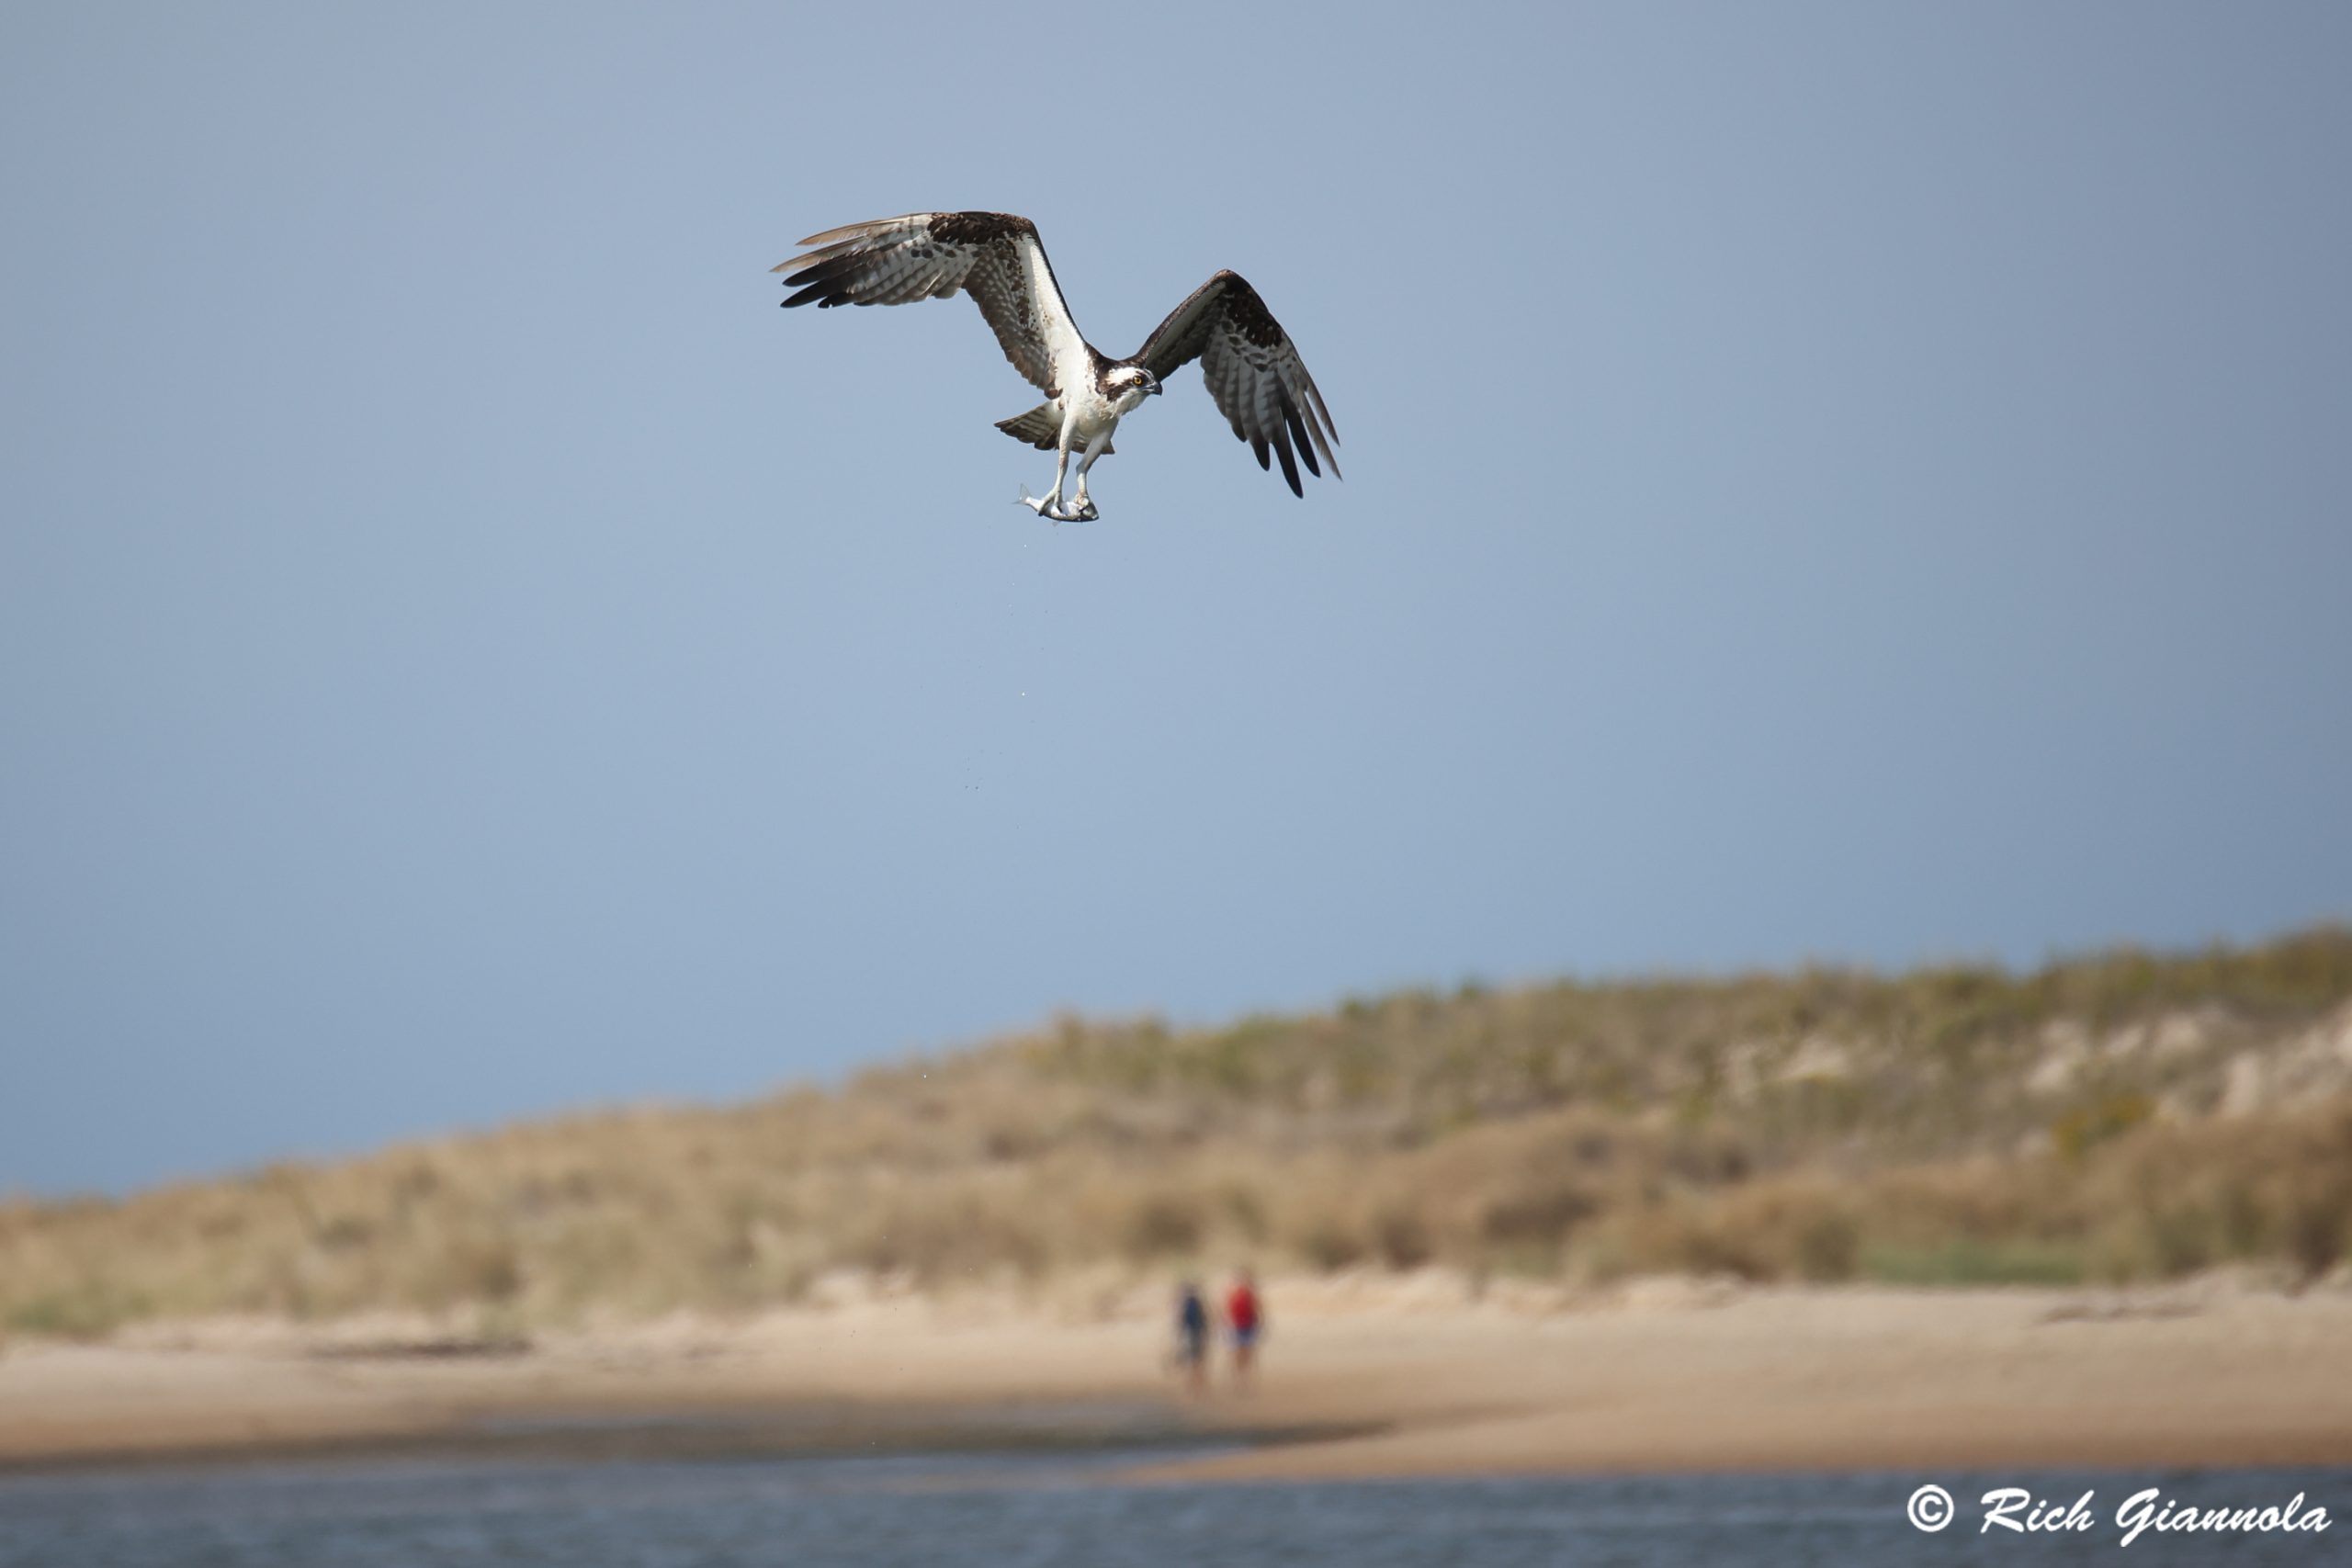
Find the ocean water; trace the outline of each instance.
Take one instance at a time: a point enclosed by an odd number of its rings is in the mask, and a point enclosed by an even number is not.
[[[2320,1532],[2221,1536],[2148,1532],[2122,1549],[2115,1509],[2143,1486],[2197,1506],[2280,1506],[2300,1491],[2311,1506],[2352,1513],[2352,1471],[2236,1471],[1997,1476],[1838,1475],[1521,1479],[1327,1483],[1137,1484],[1115,1480],[1122,1455],[1089,1459],[941,1457],[661,1463],[343,1461],[241,1468],[149,1469],[0,1476],[0,1568],[442,1568],[482,1564],[590,1568],[767,1568],[788,1563],[873,1568],[952,1563],[1030,1568],[1267,1564],[1288,1568],[1551,1564],[1762,1568],[2081,1562],[2312,1565],[2352,1562],[2352,1522]],[[2064,1508],[2084,1491],[2095,1492],[2092,1530],[2060,1534],[1980,1533],[1982,1494],[1999,1484],[2020,1484]],[[1908,1523],[1905,1502],[1925,1479],[1939,1480],[1959,1500],[1957,1517],[1939,1534]]]

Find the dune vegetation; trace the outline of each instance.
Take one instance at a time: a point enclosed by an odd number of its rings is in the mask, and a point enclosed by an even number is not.
[[[517,1328],[689,1308],[723,1312],[795,1303],[847,1277],[917,1290],[1035,1289],[1081,1271],[1137,1276],[1249,1258],[1267,1268],[1409,1269],[1428,1265],[1595,1283],[1648,1271],[1947,1284],[2156,1280],[2250,1260],[2294,1283],[2336,1269],[2352,1246],[2352,930],[2328,927],[2252,947],[2164,956],[2127,951],[2056,963],[2029,975],[1962,965],[1883,976],[1847,970],[1408,992],[1205,1031],[1065,1017],[1035,1032],[867,1072],[832,1091],[800,1088],[738,1107],[611,1110],[102,1200],[0,1201],[0,1326],[20,1334],[100,1335],[133,1320],[256,1313],[315,1319],[378,1310],[465,1312]]]

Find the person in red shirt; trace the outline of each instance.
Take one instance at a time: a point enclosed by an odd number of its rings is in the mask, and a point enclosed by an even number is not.
[[[1232,1340],[1235,1382],[1247,1383],[1251,1374],[1255,1348],[1264,1334],[1264,1314],[1250,1269],[1238,1269],[1226,1303],[1226,1318]]]

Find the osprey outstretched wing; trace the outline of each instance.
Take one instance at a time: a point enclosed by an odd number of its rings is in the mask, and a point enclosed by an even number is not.
[[[1022,217],[986,212],[921,213],[836,228],[801,241],[800,245],[821,247],[771,270],[795,269],[785,282],[798,290],[782,302],[787,308],[813,302],[820,306],[899,304],[967,291],[972,296],[1015,369],[1050,397],[1068,381],[1090,369],[1087,346],[1063,299],[1033,223]]]
[[[1214,400],[1264,468],[1276,452],[1292,491],[1303,496],[1297,462],[1318,477],[1325,463],[1338,478],[1335,426],[1295,348],[1251,287],[1237,274],[1222,270],[1169,315],[1135,356],[1106,359],[1080,334],[1032,222],[1015,215],[984,212],[915,213],[831,230],[800,242],[817,248],[773,270],[788,273],[785,306],[897,304],[969,292],[1015,368],[1047,396],[1046,403],[998,424],[1015,438],[1058,453],[1056,484],[1045,499],[1022,498],[1040,514],[1060,520],[1098,516],[1086,491],[1092,462],[1112,451],[1110,437],[1121,419],[1159,390],[1164,378],[1198,358]],[[1073,448],[1082,452],[1074,502],[1065,507],[1061,493]]]
[[[1339,439],[1323,400],[1293,344],[1249,283],[1231,270],[1222,270],[1187,299],[1152,333],[1134,357],[1163,380],[1197,356],[1211,396],[1238,438],[1248,441],[1262,469],[1269,468],[1269,446],[1280,456],[1283,475],[1294,493],[1304,497],[1293,447],[1310,473],[1320,476],[1317,454],[1340,477],[1329,443]]]

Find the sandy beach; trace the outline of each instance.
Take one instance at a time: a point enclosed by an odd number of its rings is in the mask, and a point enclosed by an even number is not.
[[[1236,1479],[1645,1471],[2352,1463],[2352,1291],[2328,1287],[2294,1294],[2228,1275],[2138,1292],[1765,1288],[1663,1278],[1585,1293],[1504,1282],[1485,1290],[1434,1273],[1272,1280],[1272,1337],[1256,1386],[1188,1397],[1165,1370],[1161,1292],[1135,1286],[1054,1303],[978,1296],[938,1302],[853,1290],[824,1304],[727,1322],[683,1317],[511,1343],[452,1336],[446,1326],[383,1318],[314,1328],[229,1320],[148,1328],[99,1346],[18,1341],[0,1352],[0,1468],[395,1451],[595,1456],[775,1454],[1036,1447],[1142,1450],[1141,1476]]]

